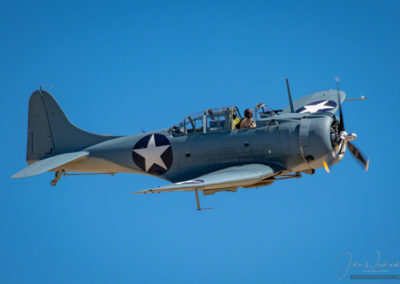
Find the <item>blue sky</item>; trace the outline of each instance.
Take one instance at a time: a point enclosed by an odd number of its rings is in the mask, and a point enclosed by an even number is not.
[[[400,261],[399,190],[398,159],[399,123],[400,1],[229,1],[3,1],[0,5],[0,33],[2,40],[0,50],[2,98],[1,114],[3,156],[0,198],[0,283],[238,283],[293,282],[336,283],[344,268],[343,258],[336,261],[343,252],[352,252],[353,261],[375,263],[379,250],[382,262],[395,263]],[[84,129],[97,133],[123,135],[168,127],[183,119],[185,115],[212,107],[236,105],[241,109],[263,102],[274,108],[286,108],[287,99],[283,77],[289,77],[294,98],[335,87],[334,76],[340,76],[342,89],[351,97],[367,96],[370,100],[362,102],[347,102],[343,105],[347,130],[358,133],[356,143],[371,160],[370,169],[366,174],[349,154],[327,174],[322,170],[298,180],[282,181],[261,189],[243,189],[235,193],[220,193],[202,198],[202,206],[215,208],[197,213],[194,193],[178,193],[138,196],[128,193],[166,183],[155,178],[137,175],[66,177],[53,189],[50,185],[51,173],[14,181],[9,177],[26,166],[25,156],[28,98],[41,85],[54,95],[72,122]],[[343,281],[361,271],[353,268]],[[400,274],[400,268],[395,268],[385,274]]]

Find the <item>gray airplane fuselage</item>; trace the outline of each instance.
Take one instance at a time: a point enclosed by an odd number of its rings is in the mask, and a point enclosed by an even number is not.
[[[291,113],[257,120],[257,127],[250,129],[229,130],[211,133],[194,133],[176,136],[168,129],[114,138],[86,148],[90,154],[86,159],[76,161],[62,168],[67,171],[82,172],[121,172],[147,174],[156,176],[174,182],[191,179],[213,171],[236,165],[256,163],[267,165],[284,174],[303,171],[310,172],[314,169],[323,167],[323,161],[332,151],[333,147],[331,141],[331,126],[336,117],[330,113]],[[171,147],[171,161],[166,171],[158,175],[147,171],[136,163],[133,158],[134,147],[140,140],[154,134],[159,134],[167,138]]]

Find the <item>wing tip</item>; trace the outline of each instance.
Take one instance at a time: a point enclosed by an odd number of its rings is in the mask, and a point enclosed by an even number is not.
[[[145,190],[129,193],[132,194],[144,194],[151,193],[155,193],[155,190],[154,192],[151,188],[150,190]]]
[[[10,177],[13,179],[15,179],[22,178],[18,176],[18,173],[15,174]]]
[[[24,174],[24,170],[26,169],[24,169],[20,171],[11,176],[11,178],[16,179],[25,178],[23,177],[28,177],[31,175],[28,175]]]

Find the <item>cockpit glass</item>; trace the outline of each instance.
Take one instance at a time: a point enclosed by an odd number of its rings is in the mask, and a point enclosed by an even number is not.
[[[206,133],[219,132],[232,129],[233,121],[237,116],[238,111],[237,108],[231,107],[224,108],[219,108],[209,109],[203,112],[196,113],[188,116],[181,122],[170,129],[173,136],[178,136],[185,135],[195,133]]]
[[[210,109],[206,111],[207,117],[207,131],[212,132],[218,132],[222,131],[226,128],[229,129],[229,123],[230,117],[228,108],[217,108],[215,109]]]
[[[183,135],[191,133],[202,132],[203,126],[203,117],[204,117],[203,113],[195,113],[193,114],[188,116],[181,122],[177,125],[173,126],[171,129],[173,134],[176,135]]]
[[[265,118],[273,116],[276,114],[271,108],[264,104],[262,104],[262,105],[258,107],[258,116],[261,118]]]

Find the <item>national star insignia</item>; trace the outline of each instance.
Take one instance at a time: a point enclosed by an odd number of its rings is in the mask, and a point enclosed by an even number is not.
[[[325,104],[329,101],[327,100],[326,100],[314,105],[308,105],[304,106],[304,110],[303,110],[299,113],[304,113],[308,112],[312,113],[317,112],[321,110],[328,109],[333,109],[334,107]]]
[[[153,134],[149,140],[148,144],[146,148],[138,149],[136,149],[132,150],[141,156],[145,159],[145,170],[147,173],[149,169],[155,164],[165,169],[166,170],[168,169],[161,157],[161,156],[170,146],[171,145],[157,146],[156,147],[155,139]]]

